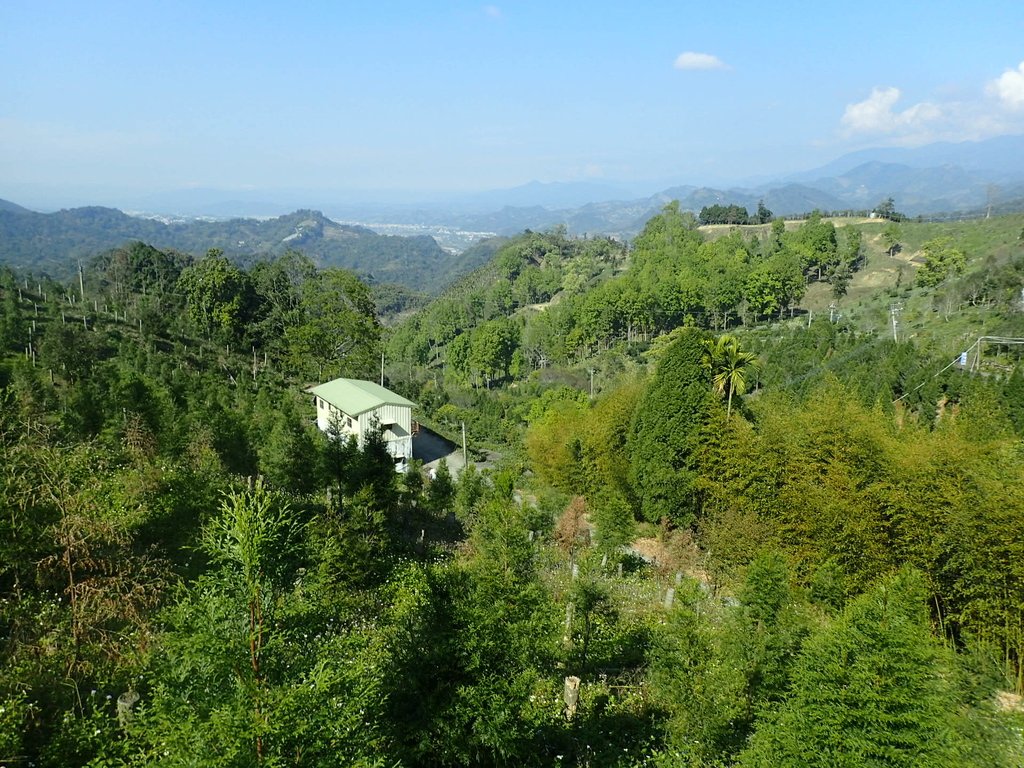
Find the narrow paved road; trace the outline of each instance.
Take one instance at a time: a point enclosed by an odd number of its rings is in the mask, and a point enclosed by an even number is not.
[[[445,458],[452,476],[456,478],[464,466],[463,455],[460,447],[445,438],[420,424],[419,430],[413,437],[413,458],[423,461],[425,469],[429,470],[436,468],[441,458]]]

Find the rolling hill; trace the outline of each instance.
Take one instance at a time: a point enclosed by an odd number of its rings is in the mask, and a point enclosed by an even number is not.
[[[291,249],[303,252],[319,265],[349,268],[372,282],[397,282],[417,290],[436,292],[467,267],[461,259],[456,259],[428,236],[407,237],[378,234],[364,227],[340,224],[315,211],[303,210],[271,219],[235,219],[224,221],[198,221],[170,222],[130,216],[116,209],[97,207],[75,208],[48,214],[32,212],[13,205],[0,207],[0,262],[19,268],[59,275],[69,273],[76,259],[89,257],[132,240],[140,240],[158,248],[176,250],[198,256],[215,247],[242,264]]]

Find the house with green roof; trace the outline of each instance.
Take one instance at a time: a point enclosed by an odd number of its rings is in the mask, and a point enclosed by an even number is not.
[[[394,458],[397,470],[404,471],[413,455],[412,439],[413,427],[411,413],[414,403],[378,384],[364,380],[339,378],[311,388],[317,415],[317,427],[327,433],[334,423],[342,436],[354,435],[361,449],[369,431],[376,426],[380,428],[389,451]]]

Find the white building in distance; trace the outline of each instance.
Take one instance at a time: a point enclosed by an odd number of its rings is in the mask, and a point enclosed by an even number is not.
[[[412,439],[413,425],[411,414],[414,403],[378,384],[364,380],[340,378],[313,387],[309,390],[314,396],[318,428],[326,433],[334,422],[342,436],[355,435],[359,448],[363,447],[366,435],[376,424],[381,430],[388,450],[394,458],[397,470],[404,471],[413,455]]]

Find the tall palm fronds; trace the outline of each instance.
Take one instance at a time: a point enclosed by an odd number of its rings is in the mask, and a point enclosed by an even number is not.
[[[727,398],[727,417],[731,415],[731,405],[734,393],[742,395],[746,391],[750,373],[756,371],[759,365],[755,354],[742,349],[739,340],[734,336],[726,334],[714,340],[707,340],[706,345],[704,363],[711,375],[712,384],[716,392]]]

